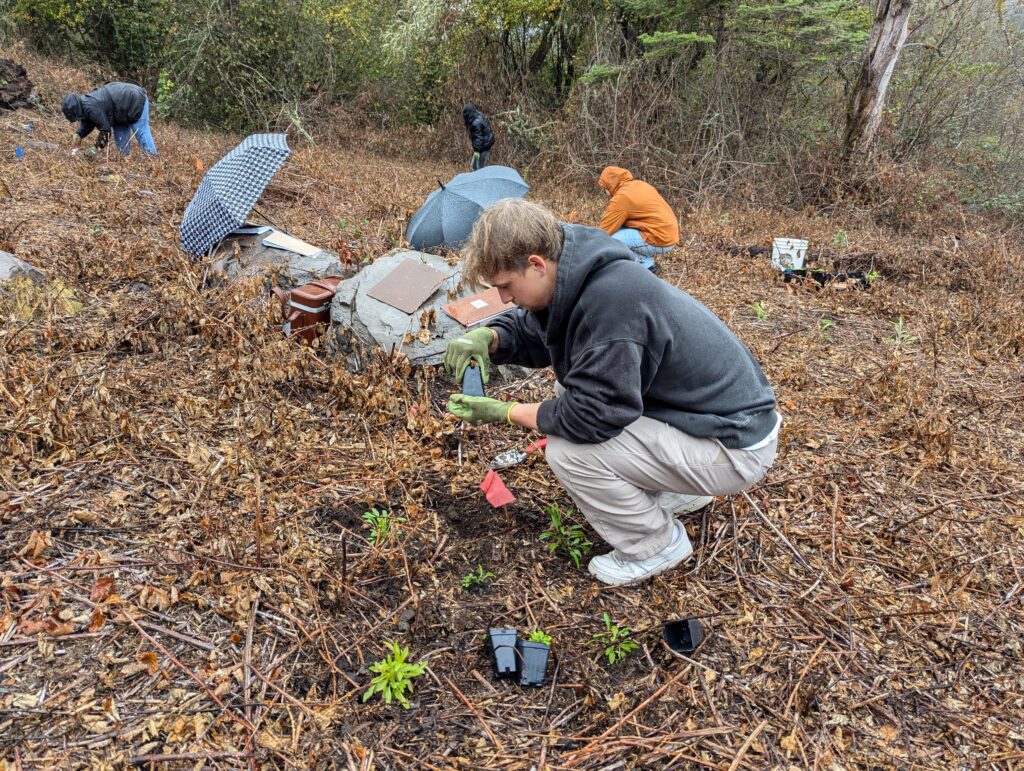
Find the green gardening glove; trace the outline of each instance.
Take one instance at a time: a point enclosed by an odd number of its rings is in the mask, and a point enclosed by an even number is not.
[[[457,384],[462,382],[464,373],[471,360],[475,359],[480,367],[483,383],[489,383],[489,347],[495,339],[495,333],[487,327],[481,327],[449,342],[446,348],[444,363],[445,370],[449,373],[454,374]]]
[[[512,408],[517,405],[517,402],[508,402],[486,397],[478,397],[455,394],[448,399],[447,411],[470,424],[495,423],[511,423],[509,416]]]

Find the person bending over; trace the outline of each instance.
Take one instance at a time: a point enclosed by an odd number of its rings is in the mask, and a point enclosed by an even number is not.
[[[61,105],[62,112],[68,121],[79,123],[71,155],[78,155],[83,139],[95,130],[99,132],[95,145],[96,150],[105,148],[112,131],[116,145],[126,157],[130,152],[130,143],[133,136],[144,153],[155,156],[157,151],[149,126],[149,100],[145,89],[135,84],[112,82],[83,95],[72,93],[65,96]]]
[[[686,531],[673,514],[697,510],[717,496],[740,492],[761,480],[774,461],[781,420],[773,391],[751,353],[720,319],[694,298],[643,269],[626,246],[593,227],[560,223],[546,208],[517,198],[495,202],[479,218],[462,252],[464,280],[496,287],[502,299],[519,307],[447,344],[444,365],[460,383],[470,361],[476,359],[486,380],[491,362],[555,369],[556,397],[530,405],[456,394],[448,401],[448,411],[467,422],[516,425],[547,434],[547,462],[593,528],[614,550],[591,559],[588,571],[604,584],[629,585],[659,574],[692,556],[692,547]]]

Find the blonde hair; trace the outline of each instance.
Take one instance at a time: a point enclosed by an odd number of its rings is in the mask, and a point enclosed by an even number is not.
[[[475,286],[487,283],[500,273],[506,271],[521,273],[526,269],[530,254],[537,254],[556,264],[563,248],[564,235],[558,220],[546,207],[514,197],[495,202],[482,213],[461,252],[463,263],[462,271],[464,280]]]

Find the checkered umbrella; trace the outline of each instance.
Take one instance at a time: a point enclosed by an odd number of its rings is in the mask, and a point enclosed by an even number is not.
[[[475,171],[458,174],[446,185],[439,183],[440,188],[429,195],[423,207],[410,219],[406,237],[414,249],[425,249],[445,244],[451,247],[458,247],[466,240],[483,209],[500,199],[514,197],[523,198],[530,188],[514,169],[503,166],[489,166]]]
[[[180,228],[180,236],[183,248],[195,257],[205,254],[225,236],[243,223],[272,177],[290,154],[285,134],[255,134],[248,137],[216,163],[206,174],[185,211]]]

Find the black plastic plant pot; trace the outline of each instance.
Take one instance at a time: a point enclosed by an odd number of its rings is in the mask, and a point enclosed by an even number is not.
[[[663,623],[663,635],[666,642],[673,651],[684,654],[689,654],[698,648],[705,638],[704,631],[699,621],[695,618],[686,618]]]
[[[495,628],[488,631],[487,646],[492,655],[495,677],[500,678],[514,678],[517,674],[517,630],[513,628]]]
[[[474,363],[465,369],[463,380],[463,394],[469,396],[476,396],[481,397],[485,396],[484,387],[481,368]]]
[[[519,684],[523,686],[542,686],[546,676],[547,665],[550,653],[550,649],[548,645],[539,642],[519,641],[517,646],[520,669],[519,674]]]

